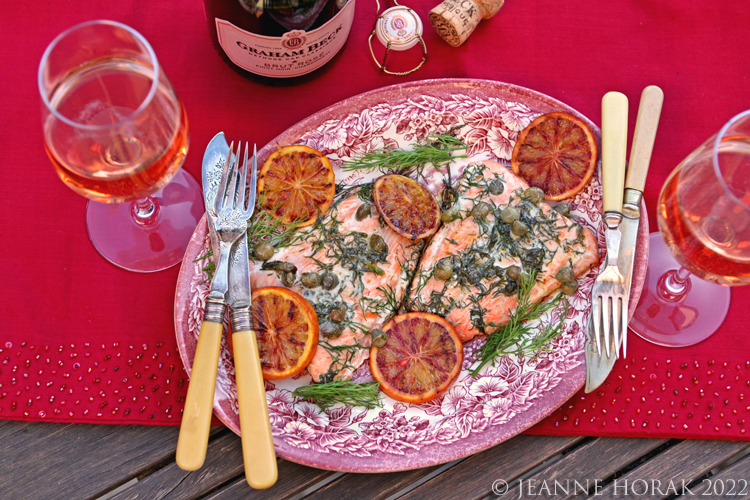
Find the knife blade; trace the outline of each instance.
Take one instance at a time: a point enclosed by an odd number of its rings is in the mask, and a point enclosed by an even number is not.
[[[627,296],[630,297],[632,273],[640,215],[641,199],[663,100],[663,92],[657,86],[649,86],[643,91],[639,108],[634,135],[629,166],[625,182],[626,188],[624,192],[623,212],[624,218],[620,225],[621,234],[620,258],[617,263],[621,273],[626,279]],[[587,340],[585,348],[586,368],[586,380],[585,393],[591,393],[606,380],[617,358],[598,355],[593,340],[594,334],[590,321],[587,330]],[[623,358],[626,354],[627,335],[623,335],[621,342],[623,349]],[[620,345],[610,345],[611,349],[619,350]]]
[[[231,309],[233,352],[236,377],[243,456],[246,480],[251,487],[257,489],[265,489],[275,484],[278,475],[277,464],[257,343],[256,335],[253,329],[251,309],[251,290],[247,238],[245,234],[233,248],[230,260],[230,268],[228,302]],[[250,193],[256,193],[257,188],[257,151],[254,151],[252,170],[256,174],[251,177]],[[244,161],[247,165],[248,148],[246,146]],[[250,195],[250,203],[255,203],[255,196]]]
[[[226,303],[227,284],[212,280],[211,290],[206,300],[206,306],[194,358],[176,450],[176,462],[180,468],[190,471],[199,469],[205,460],[212,413],[215,387]],[[220,255],[220,247],[214,224],[216,215],[214,211],[216,195],[220,181],[225,159],[229,149],[223,134],[219,133],[210,142],[204,154],[202,176],[204,195],[211,246],[214,253],[214,262],[218,262]]]

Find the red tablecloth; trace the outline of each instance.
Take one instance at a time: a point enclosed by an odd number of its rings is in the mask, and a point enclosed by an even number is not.
[[[84,223],[85,200],[61,184],[43,152],[36,73],[44,48],[61,31],[85,19],[108,18],[133,26],[150,41],[188,111],[192,144],[184,168],[199,179],[203,148],[217,131],[263,145],[289,126],[331,104],[364,91],[409,80],[450,77],[494,79],[528,87],[564,101],[599,123],[601,95],[613,89],[630,97],[630,137],[641,91],[648,84],[660,85],[666,96],[646,194],[651,226],[655,228],[654,207],[661,186],[673,167],[733,115],[749,107],[750,11],[742,2],[710,3],[694,0],[598,2],[542,0],[535,2],[509,0],[496,17],[483,22],[465,45],[454,49],[438,38],[428,23],[424,32],[430,58],[421,71],[404,78],[381,75],[369,57],[367,39],[375,18],[375,1],[359,0],[353,29],[343,53],[317,78],[296,86],[269,86],[243,79],[223,63],[210,43],[201,0],[143,0],[56,2],[44,0],[4,4],[0,49],[2,111],[0,125],[3,232],[0,266],[5,276],[6,298],[0,306],[0,418],[109,423],[177,423],[187,383],[174,341],[173,300],[178,268],[146,275],[121,271],[100,257],[89,242]],[[617,364],[608,384],[592,396],[578,395],[532,431],[563,434],[745,438],[745,416],[750,410],[750,340],[746,338],[750,289],[735,289],[727,321],[716,335],[696,347],[670,350],[630,337],[630,361]],[[405,1],[427,21],[427,13],[438,1]]]

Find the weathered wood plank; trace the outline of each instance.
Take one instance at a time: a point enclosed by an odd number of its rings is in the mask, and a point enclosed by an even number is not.
[[[201,500],[282,500],[293,496],[332,475],[334,472],[307,467],[284,460],[279,460],[279,479],[273,487],[265,490],[252,490],[245,480],[244,475]]]
[[[30,425],[34,424],[30,422],[10,421],[0,421],[0,441],[5,438],[5,437],[18,432],[21,432],[26,429]]]
[[[136,484],[112,497],[110,500],[189,500],[198,498],[228,483],[244,482],[244,469],[240,437],[232,433],[226,433],[210,441],[205,463],[200,470],[193,472],[183,471],[173,462],[143,478]],[[309,480],[299,481],[301,470],[309,468],[278,459],[279,479],[276,485],[267,491],[275,498],[282,498],[292,496],[308,487],[310,483],[327,477],[332,472],[310,469],[314,471]],[[242,494],[255,498],[248,487]],[[240,484],[238,490],[243,490]]]
[[[387,474],[347,474],[305,497],[305,500],[336,500],[365,499],[375,500],[385,498],[426,476],[440,466]]]
[[[520,435],[478,454],[471,456],[438,476],[409,492],[398,500],[431,498],[431,500],[448,499],[474,499],[483,498],[492,493],[492,485],[495,480],[500,479],[510,482],[552,457],[579,442],[584,437],[563,437]]]
[[[94,498],[174,455],[178,429],[174,427],[144,426],[115,426],[76,424],[68,425],[36,423],[29,425],[18,422],[19,432],[6,434],[0,443],[0,489],[4,498],[31,500],[36,498],[46,500],[75,498],[79,499]]]
[[[674,490],[670,488],[670,481],[676,486],[679,493],[683,480],[686,485],[698,478],[717,465],[750,446],[748,442],[690,440],[681,442],[617,479],[599,492],[596,500],[618,499],[628,496],[637,496],[640,500],[666,498],[674,494]]]
[[[190,499],[198,497],[242,474],[243,468],[240,439],[234,433],[226,432],[210,441],[205,462],[202,468],[194,472],[188,472],[181,469],[173,462],[140,479],[138,483],[112,497],[111,500],[137,500]]]
[[[715,500],[745,500],[750,498],[750,455],[747,455],[728,467],[708,478],[703,480],[695,486],[689,488],[690,492],[685,492],[686,495],[697,497],[707,496]]]
[[[569,499],[595,489],[597,482],[611,476],[629,464],[665,443],[668,440],[621,438],[597,438],[572,451],[561,460],[548,466],[529,477],[506,493],[510,499],[522,496],[533,496],[541,492],[544,499]]]

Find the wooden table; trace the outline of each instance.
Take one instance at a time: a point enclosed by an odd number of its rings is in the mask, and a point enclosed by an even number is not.
[[[686,497],[739,499],[750,497],[750,442],[535,436],[520,435],[481,453],[437,467],[387,474],[350,474],[314,469],[279,459],[279,480],[275,486],[266,491],[252,491],[244,480],[240,439],[225,427],[214,428],[205,465],[197,472],[188,473],[176,467],[174,456],[178,430],[174,427],[118,426],[72,424],[68,425],[0,421],[0,498],[4,500],[103,499],[113,500],[210,499],[314,499],[323,498],[360,499],[395,499],[572,498],[576,497],[615,498],[620,497],[669,498],[683,491],[683,482],[692,494],[684,492]],[[503,492],[506,488],[500,480],[508,485],[504,495],[493,494],[493,483]]]

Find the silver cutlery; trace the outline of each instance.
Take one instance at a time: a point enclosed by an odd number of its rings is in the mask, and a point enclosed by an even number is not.
[[[634,134],[625,184],[623,208],[624,217],[620,227],[622,235],[620,247],[619,264],[621,274],[625,277],[626,297],[630,297],[634,256],[636,252],[642,193],[644,187],[663,101],[663,92],[657,86],[648,86],[642,93]],[[594,333],[590,321],[587,330],[587,342],[585,350],[586,364],[586,381],[585,392],[590,393],[602,384],[613,368],[616,359],[598,355],[594,345]],[[624,358],[627,353],[627,330],[621,339]],[[619,349],[619,345],[613,345],[611,349]]]
[[[620,225],[622,235],[619,264],[620,270],[625,279],[626,298],[630,298],[632,275],[641,211],[641,201],[647,175],[663,102],[664,94],[660,88],[652,85],[645,88],[642,93],[636,122],[625,184],[623,207],[622,211],[624,217]],[[627,356],[627,328],[622,338],[623,357]]]
[[[205,198],[207,212],[212,212],[214,234],[218,241],[218,247],[213,247],[214,253],[218,250],[218,262],[206,301],[203,320],[196,348],[188,390],[176,450],[176,461],[179,467],[185,470],[196,470],[201,467],[205,459],[209,434],[223,325],[229,285],[229,261],[233,244],[245,233],[247,218],[242,219],[243,212],[235,209],[235,193],[237,185],[237,169],[232,167],[232,163],[227,157],[219,186],[212,204]],[[241,197],[244,203],[244,189]]]
[[[617,358],[621,336],[625,334],[628,319],[627,310],[628,306],[625,288],[625,280],[618,267],[618,259],[621,237],[619,226],[622,219],[622,204],[627,141],[627,129],[628,101],[626,96],[618,92],[608,92],[602,99],[602,164],[604,221],[606,225],[605,233],[607,252],[607,264],[604,270],[597,278],[592,291],[592,315],[594,337],[600,357],[603,343],[607,357],[612,355],[612,341],[615,347],[614,353]]]
[[[234,247],[230,267],[228,301],[231,310],[233,351],[238,398],[240,427],[246,480],[251,487],[257,489],[265,489],[275,484],[277,477],[277,465],[256,336],[253,330],[251,307],[251,291],[247,239],[245,232]],[[247,221],[252,215],[255,206],[257,186],[257,152],[254,148],[252,163],[252,171],[248,205],[243,215],[243,227],[247,229]],[[248,149],[246,142],[243,166],[243,175],[239,186],[238,207],[243,207],[247,173]],[[237,163],[239,159],[239,152],[235,157]]]

